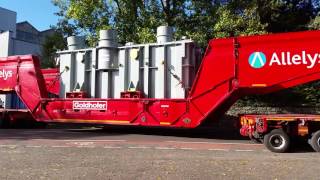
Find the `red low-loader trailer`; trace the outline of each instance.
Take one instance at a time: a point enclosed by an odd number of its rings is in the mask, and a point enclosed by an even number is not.
[[[211,40],[209,44],[188,97],[184,99],[162,99],[140,98],[129,98],[132,96],[123,96],[126,98],[110,99],[82,98],[81,93],[68,92],[67,98],[49,98],[44,79],[40,70],[38,58],[31,55],[0,58],[0,89],[1,93],[11,92],[15,91],[25,104],[30,114],[36,121],[43,122],[110,124],[171,127],[178,128],[195,128],[205,121],[211,114],[220,111],[226,111],[235,101],[244,96],[254,94],[263,94],[273,92],[320,79],[320,50],[319,46],[320,38],[320,31],[301,32],[220,39]],[[284,134],[288,136],[299,133],[291,132],[290,123],[280,123],[279,126],[269,126],[260,135],[264,137],[277,128],[280,135]],[[308,135],[319,134],[319,119],[315,117],[312,121],[313,126],[309,130]],[[243,123],[242,134],[251,136],[252,131],[247,127],[248,123]],[[271,150],[278,152],[274,149],[280,147],[276,144],[270,149],[270,142],[267,147]],[[280,146],[281,152],[288,149]],[[281,117],[276,121],[282,122]],[[300,125],[300,120],[295,123]]]

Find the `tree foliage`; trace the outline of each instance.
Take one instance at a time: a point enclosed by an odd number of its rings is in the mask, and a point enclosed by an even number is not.
[[[62,50],[66,48],[66,43],[64,39],[63,34],[59,32],[55,32],[55,33],[51,35],[46,37],[44,43],[42,47],[42,56],[41,67],[44,68],[52,68],[56,66],[55,59],[55,53],[60,50]]]
[[[79,29],[80,27],[75,25],[74,23],[71,23],[71,20],[67,14],[67,12],[69,8],[68,4],[68,0],[51,0],[53,4],[54,5],[59,8],[59,11],[54,14],[59,17],[60,17],[57,24],[52,27],[56,29],[60,32],[63,33],[64,36],[70,36],[79,34]]]
[[[155,31],[157,26],[164,25],[169,25],[174,27],[176,32],[176,38],[181,38],[181,36],[187,36],[195,40],[204,46],[208,40],[214,37],[223,37],[233,35],[255,34],[266,33],[265,26],[260,21],[259,14],[256,12],[258,7],[256,2],[250,1],[248,4],[243,2],[241,7],[236,7],[237,1],[205,0],[145,0],[141,1],[121,0],[54,0],[55,5],[59,7],[60,11],[57,15],[61,17],[58,26],[69,24],[76,28],[82,34],[87,35],[92,39],[96,40],[100,29],[113,28],[117,30],[119,35],[119,43],[131,42],[142,43],[155,41]]]
[[[258,34],[270,32],[279,32],[305,30],[311,27],[310,23],[314,21],[314,28],[319,21],[314,19],[319,11],[319,2],[316,0],[272,0],[268,1],[262,0],[133,0],[52,0],[53,4],[59,8],[59,12],[56,13],[60,18],[58,25],[68,35],[71,33],[87,35],[96,37],[99,30],[103,29],[114,28],[119,32],[119,41],[124,42],[133,41],[139,43],[155,40],[154,36],[156,27],[160,25],[169,25],[175,27],[176,34],[177,38],[187,35],[202,43],[211,38],[238,35],[243,35]]]
[[[261,22],[267,24],[266,30],[269,32],[280,32],[295,31],[304,30],[308,29],[308,24],[310,20],[314,18],[318,10],[316,6],[318,0],[269,0],[271,1],[258,0],[257,4],[259,8],[258,10],[261,18]]]

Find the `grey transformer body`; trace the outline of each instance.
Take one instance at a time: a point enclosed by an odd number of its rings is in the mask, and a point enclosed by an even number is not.
[[[69,49],[57,52],[60,65],[60,70],[61,76],[60,83],[60,97],[65,98],[65,92],[82,91],[87,93],[90,98],[120,98],[120,93],[129,90],[142,92],[145,98],[163,98],[182,99],[186,97],[191,87],[201,60],[201,53],[195,42],[191,40],[183,40],[173,41],[173,28],[165,26],[160,26],[157,30],[157,43],[137,44],[130,42],[123,46],[120,46],[117,41],[117,34],[115,30],[104,30],[100,31],[100,39],[97,47],[89,48],[84,48],[84,42],[83,38],[72,37],[75,39],[68,39]]]

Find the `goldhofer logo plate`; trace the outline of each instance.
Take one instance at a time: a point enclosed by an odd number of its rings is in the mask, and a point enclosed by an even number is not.
[[[73,109],[76,110],[107,110],[107,101],[73,101]]]

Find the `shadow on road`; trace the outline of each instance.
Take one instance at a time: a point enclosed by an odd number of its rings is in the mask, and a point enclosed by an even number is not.
[[[148,135],[152,136],[173,137],[197,138],[210,139],[233,140],[242,140],[247,138],[242,137],[239,133],[239,129],[234,127],[234,122],[237,121],[237,118],[230,119],[230,117],[223,117],[220,121],[216,121],[211,124],[207,124],[203,127],[199,127],[194,129],[170,128],[150,127],[128,126],[124,126],[108,125],[104,126],[77,124],[49,124],[47,128],[37,129],[0,129],[0,139],[19,139],[23,140],[30,139],[73,139],[92,138],[99,137],[101,138],[111,136],[134,135]]]
[[[290,152],[295,153],[300,153],[315,152],[305,139],[301,138],[295,138],[297,139],[293,139],[291,140],[292,145],[290,151]]]
[[[230,140],[236,140],[247,139],[240,136],[237,129],[228,129],[213,127],[201,127],[193,129],[182,129],[170,128],[148,127],[124,126],[114,126],[112,125],[96,127],[81,125],[70,125],[50,124],[47,128],[39,129],[0,129],[0,139],[22,139],[20,140],[29,139],[77,139],[86,138],[115,136],[128,135],[142,135],[165,136],[181,137],[194,138],[217,139]]]
[[[184,137],[191,138],[198,138],[213,139],[234,140],[238,140],[247,139],[242,137],[241,137],[237,129],[218,128],[216,127],[201,127],[193,129],[184,129],[170,128],[148,127],[135,127],[113,126],[105,126],[101,131],[101,132],[106,133],[127,134],[153,135],[164,136]]]

